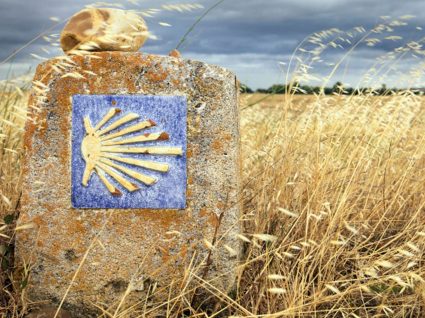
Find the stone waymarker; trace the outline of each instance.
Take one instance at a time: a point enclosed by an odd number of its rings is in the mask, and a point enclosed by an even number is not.
[[[17,260],[32,266],[28,290],[32,300],[49,300],[56,304],[66,295],[64,306],[86,318],[94,304],[111,304],[119,300],[129,285],[132,292],[129,297],[143,297],[150,286],[163,287],[182,276],[191,262],[200,266],[199,275],[205,274],[218,288],[225,290],[231,287],[236,271],[238,243],[235,237],[238,232],[240,179],[240,166],[238,114],[238,86],[235,76],[225,69],[200,62],[131,52],[96,52],[87,55],[53,59],[38,66],[29,105],[31,114],[26,126],[25,143],[24,190],[21,201],[19,224],[35,224],[33,229],[20,232],[17,238]],[[204,272],[205,260],[210,259],[209,270]],[[212,250],[207,242],[217,242]]]

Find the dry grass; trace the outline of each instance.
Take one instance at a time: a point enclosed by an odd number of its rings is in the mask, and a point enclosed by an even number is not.
[[[24,287],[26,283],[17,281],[13,277],[13,254],[14,248],[13,243],[15,231],[15,222],[21,191],[21,165],[23,154],[23,135],[26,116],[27,95],[13,85],[8,85],[4,84],[0,89],[0,202],[0,245],[1,267],[0,283],[2,287],[0,294],[0,313],[4,312],[14,317],[18,316],[19,307],[22,309],[21,295],[25,295],[20,286]],[[2,317],[6,317],[3,313]]]
[[[376,317],[380,315],[394,317],[423,317],[425,301],[424,266],[425,144],[425,100],[408,92],[393,97],[352,96],[317,97],[274,97],[273,107],[266,101],[243,112],[242,121],[243,133],[246,229],[247,233],[267,233],[278,237],[273,244],[257,246],[251,243],[247,245],[247,265],[242,276],[240,294],[246,307],[256,314],[279,312],[279,316]],[[281,288],[279,296],[272,288]],[[249,95],[247,99],[258,98]]]
[[[243,261],[239,269],[238,287],[233,299],[192,277],[181,279],[207,289],[208,304],[197,307],[193,303],[194,287],[187,288],[150,310],[157,313],[169,308],[167,316],[193,315],[209,312],[230,315],[281,317],[422,317],[425,304],[424,263],[425,230],[424,221],[425,189],[425,99],[406,92],[394,97],[350,96],[317,97],[276,95],[242,111],[242,137],[244,173],[244,250]],[[25,112],[25,97],[16,92],[3,93],[1,121],[1,210],[3,216],[12,213],[19,199],[20,187],[20,160],[22,156],[22,116]],[[17,317],[25,311],[25,282],[12,277],[11,267],[4,263],[2,305]],[[2,227],[4,259],[11,261],[13,249],[5,248],[13,240],[13,223]],[[263,97],[258,95],[243,95],[241,107]],[[114,317],[129,317],[129,311],[124,308],[115,312]],[[131,313],[144,314],[140,305],[131,309]]]

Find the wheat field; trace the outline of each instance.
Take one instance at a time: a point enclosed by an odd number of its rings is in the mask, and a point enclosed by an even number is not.
[[[246,284],[244,292],[250,295],[249,308],[255,308],[255,313],[278,313],[277,316],[340,317],[421,317],[425,314],[424,255],[424,188],[425,174],[424,120],[425,100],[407,91],[396,96],[386,97],[364,96],[337,96],[327,97],[285,96],[261,103],[243,112],[242,123],[246,193],[245,207],[247,232],[266,233],[274,235],[277,239],[269,246],[249,244],[247,259],[253,260],[243,280]],[[258,282],[255,288],[249,283]],[[247,96],[248,101],[256,97]]]
[[[238,273],[236,294],[228,295],[221,291],[207,289],[210,295],[208,306],[195,306],[191,300],[193,289],[165,301],[156,308],[173,308],[167,311],[150,312],[171,317],[192,316],[295,317],[423,317],[425,302],[424,264],[425,230],[424,222],[425,188],[425,99],[406,91],[389,97],[359,96],[241,95],[241,138],[243,154],[243,233],[239,236],[244,246]],[[16,207],[19,203],[21,178],[22,140],[28,94],[12,86],[3,89],[0,108],[1,213],[3,220],[1,228],[2,286],[1,302],[3,317],[21,317],[36,304],[29,303],[25,295],[25,288],[30,275],[27,268],[13,268],[13,238],[15,232],[23,229],[15,228]],[[133,306],[131,311],[124,310],[103,316],[120,317],[144,316],[143,311]],[[206,287],[198,282],[200,288]]]

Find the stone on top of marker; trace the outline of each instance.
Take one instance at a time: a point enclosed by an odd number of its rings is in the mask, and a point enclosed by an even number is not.
[[[68,54],[74,51],[89,51],[93,52],[106,51],[118,51],[137,52],[143,45],[148,37],[148,29],[144,19],[133,12],[119,9],[101,8],[88,8],[80,11],[72,16],[62,31],[60,40],[63,51]]]

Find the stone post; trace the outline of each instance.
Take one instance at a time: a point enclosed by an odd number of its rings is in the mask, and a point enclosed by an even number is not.
[[[24,191],[21,202],[19,224],[33,224],[34,228],[20,233],[17,238],[17,261],[32,265],[28,293],[33,300],[49,300],[57,304],[66,296],[64,306],[86,317],[95,303],[111,304],[119,300],[127,289],[131,289],[131,297],[143,297],[150,286],[163,287],[183,277],[189,266],[222,290],[228,290],[234,280],[237,263],[238,244],[235,237],[239,230],[240,157],[238,115],[238,82],[232,73],[220,67],[173,57],[121,52],[98,52],[83,56],[66,57],[67,71],[57,71],[64,62],[60,57],[43,63],[37,69],[29,105],[31,114],[26,126],[25,145]],[[125,152],[136,147],[140,150]]]

